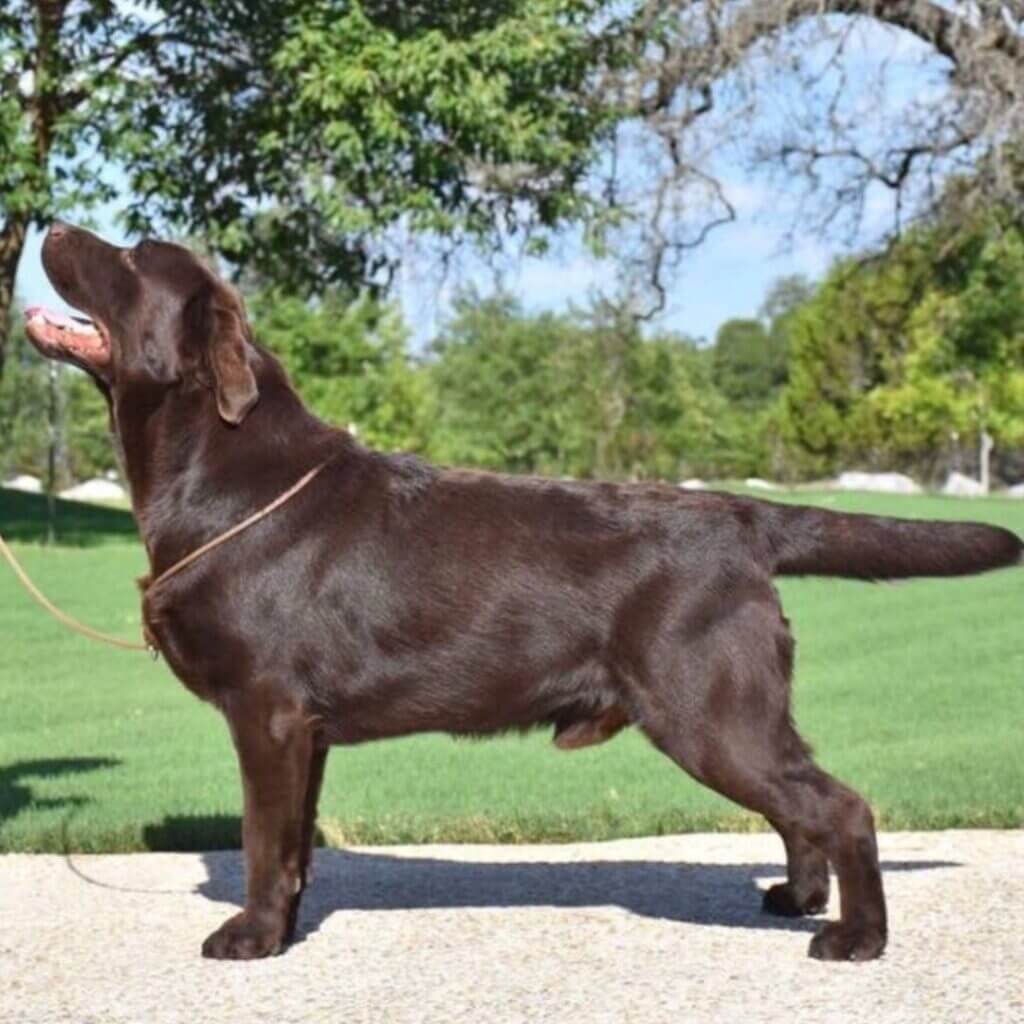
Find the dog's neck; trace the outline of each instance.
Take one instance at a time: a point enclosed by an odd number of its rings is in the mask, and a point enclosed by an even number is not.
[[[229,426],[219,416],[213,391],[204,388],[127,391],[114,399],[114,424],[132,496],[133,509],[150,559],[152,573],[157,573],[272,501],[296,482],[306,471],[347,447],[356,448],[350,436],[319,421],[304,406],[275,361],[264,359],[258,377],[261,398],[240,426]]]

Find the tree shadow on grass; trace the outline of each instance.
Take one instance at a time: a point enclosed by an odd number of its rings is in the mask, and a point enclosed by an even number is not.
[[[304,895],[296,941],[301,942],[335,912],[422,909],[537,907],[582,908],[617,907],[641,916],[670,921],[731,927],[808,932],[818,929],[820,920],[779,918],[761,914],[759,880],[785,877],[785,862],[733,864],[639,861],[477,863],[428,857],[401,857],[362,850],[358,852],[320,848],[315,853],[313,882]],[[242,906],[244,899],[244,864],[239,850],[221,850],[201,856],[209,878],[197,890],[210,900]],[[240,831],[240,819],[224,816],[205,819],[170,819],[146,832],[147,846],[163,835],[231,839],[236,845]],[[960,866],[950,861],[891,861],[882,863],[883,872],[932,870]]]
[[[26,779],[50,779],[121,765],[121,760],[104,757],[86,757],[82,758],[67,758],[26,760],[0,766],[0,824],[13,818],[30,806],[34,809],[77,808],[90,802],[90,798],[76,795],[53,798],[41,798],[34,796],[31,786],[24,783]]]
[[[131,511],[63,499],[59,499],[55,506],[55,529],[57,542],[63,546],[86,547],[93,546],[112,540],[128,542],[138,539],[138,529]],[[49,536],[49,513],[46,495],[23,493],[0,488],[0,531],[8,541],[27,543],[45,543]]]

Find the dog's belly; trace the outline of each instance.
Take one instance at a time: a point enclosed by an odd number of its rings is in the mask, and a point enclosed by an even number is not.
[[[330,743],[349,744],[422,732],[444,732],[457,735],[484,736],[511,730],[522,730],[552,724],[566,741],[559,744],[564,750],[609,739],[629,719],[625,713],[613,714],[621,699],[610,673],[602,664],[590,660],[563,672],[539,675],[518,671],[513,663],[500,672],[480,673],[470,677],[427,672],[385,677],[351,679],[332,694],[326,703],[314,701],[311,709],[317,715],[325,739]]]

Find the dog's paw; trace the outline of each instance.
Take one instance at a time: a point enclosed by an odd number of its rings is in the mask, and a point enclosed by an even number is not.
[[[243,911],[229,919],[202,943],[202,957],[216,959],[248,960],[279,954],[285,946],[282,927],[276,927]]]
[[[776,916],[795,917],[822,913],[827,908],[828,894],[827,889],[814,891],[803,898],[798,897],[793,886],[788,882],[773,885],[763,893],[762,911]]]
[[[841,922],[832,922],[824,926],[813,938],[810,944],[808,953],[811,958],[833,961],[861,961],[875,959],[881,956],[886,946],[886,934],[882,928],[859,925],[848,925]]]

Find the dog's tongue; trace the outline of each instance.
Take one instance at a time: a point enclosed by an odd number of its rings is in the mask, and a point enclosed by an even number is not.
[[[25,318],[30,321],[41,316],[50,326],[82,333],[93,330],[91,321],[85,318],[77,318],[63,313],[57,312],[40,305],[36,305],[25,308]]]
[[[43,354],[51,356],[60,352],[100,365],[110,360],[109,344],[91,320],[57,312],[40,305],[34,305],[25,309],[26,332],[35,343],[43,348]]]

